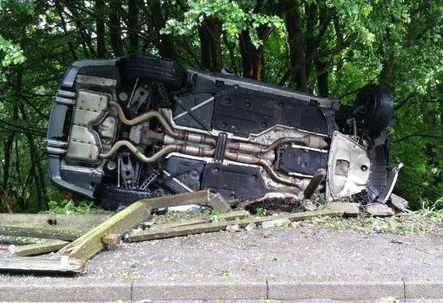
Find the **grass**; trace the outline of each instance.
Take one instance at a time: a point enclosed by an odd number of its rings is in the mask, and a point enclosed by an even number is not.
[[[255,209],[255,215],[259,217],[263,217],[267,215],[267,211],[266,209],[262,207],[259,207]]]
[[[166,224],[195,219],[203,219],[204,217],[204,213],[196,212],[189,212],[183,211],[185,212],[175,211],[169,211],[164,214],[154,214],[154,220],[156,224]]]
[[[88,201],[77,201],[69,200],[63,199],[65,200],[57,201],[49,201],[48,203],[49,211],[47,212],[54,214],[75,214],[73,213],[82,214],[90,214],[92,211],[93,207],[93,203]]]
[[[419,211],[409,212],[399,216],[382,218],[378,217],[364,217],[364,216],[353,218],[325,217],[315,217],[298,222],[294,222],[292,226],[307,225],[316,228],[321,228],[339,231],[354,231],[366,234],[383,233],[398,234],[402,235],[409,234],[420,234],[424,233],[435,232],[443,228],[443,210],[432,210],[428,209]],[[202,212],[168,212],[163,215],[156,215],[155,222],[158,224],[171,223],[196,219],[204,219],[216,223],[222,221],[218,212],[211,209],[207,209]]]
[[[209,222],[218,223],[222,221],[222,220],[220,217],[220,212],[211,208],[207,208],[209,209],[204,210],[203,214],[208,218]]]
[[[437,210],[433,207],[429,207],[416,211],[409,212],[399,216],[383,218],[373,217],[342,218],[332,217],[316,217],[292,224],[295,226],[306,224],[317,228],[324,228],[337,231],[354,231],[367,234],[377,233],[406,234],[416,234],[434,232],[443,228],[443,209]],[[168,212],[162,215],[155,215],[155,220],[157,224],[170,223],[195,219],[205,219],[211,222],[217,223],[221,221],[220,214],[209,207],[202,212]],[[96,210],[91,202],[83,201],[63,200],[59,201],[49,201],[49,213],[60,214],[83,214],[96,213]],[[266,209],[262,208],[257,208],[255,216],[266,216]]]
[[[382,218],[378,217],[337,218],[331,217],[319,217],[313,218],[296,223],[295,225],[308,224],[316,227],[329,229],[337,231],[355,231],[367,234],[382,233],[386,233],[403,235],[410,234],[417,234],[435,232],[442,228],[443,228],[443,210],[435,211],[429,211],[421,210],[419,211],[411,212],[398,216]]]
[[[108,213],[108,212],[94,208],[93,203],[88,201],[76,201],[65,199],[58,201],[50,201],[48,204],[49,208],[48,211],[41,212],[39,213],[54,214],[80,214],[103,213]],[[10,236],[0,240],[8,243],[14,245],[24,245],[29,244],[40,243],[48,240],[45,239],[30,237],[14,236]]]

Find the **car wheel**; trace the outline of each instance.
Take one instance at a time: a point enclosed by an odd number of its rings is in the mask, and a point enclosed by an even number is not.
[[[158,193],[146,191],[128,189],[107,185],[103,185],[100,189],[96,191],[96,203],[104,209],[113,211],[120,210],[139,200],[153,197],[158,196]]]
[[[387,87],[380,85],[370,84],[361,89],[357,95],[355,108],[354,109],[354,116],[357,121],[357,126],[371,137],[374,138],[378,137],[386,128],[390,123],[394,116],[393,94]]]
[[[138,55],[133,55],[127,58],[122,58],[118,63],[122,80],[129,83],[133,81],[137,78],[140,78],[144,80],[161,82],[167,88],[174,90],[180,89],[183,86],[185,75],[184,69],[178,64],[172,61]]]

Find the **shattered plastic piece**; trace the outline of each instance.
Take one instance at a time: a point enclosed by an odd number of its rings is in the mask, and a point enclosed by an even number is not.
[[[396,210],[400,212],[404,212],[407,211],[408,207],[408,201],[405,199],[395,194],[392,194],[391,197],[390,203]]]
[[[317,210],[318,206],[312,201],[308,199],[304,200],[303,199],[302,205],[304,209],[304,210],[309,211],[313,211]]]
[[[365,211],[370,215],[378,217],[383,217],[392,216],[396,213],[391,208],[384,204],[377,203],[367,204]]]
[[[342,202],[332,202],[327,204],[322,208],[325,209],[338,211],[344,214],[344,216],[357,216],[360,212],[360,204],[356,203]]]
[[[289,226],[290,222],[290,220],[286,218],[282,218],[284,219],[278,219],[270,221],[263,222],[261,226],[265,229],[270,228],[286,226]]]
[[[248,232],[250,232],[257,228],[256,224],[255,223],[251,223],[249,224],[245,227],[245,230]]]
[[[230,225],[226,227],[226,231],[232,233],[239,232],[241,228],[240,227],[238,224],[233,224],[235,225]]]

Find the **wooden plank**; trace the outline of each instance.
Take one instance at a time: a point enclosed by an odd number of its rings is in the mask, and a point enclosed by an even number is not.
[[[43,214],[0,214],[0,234],[8,236],[18,236],[42,238],[55,239],[70,241],[74,240],[94,227],[106,220],[110,216],[106,215],[65,215]]]
[[[238,211],[231,211],[226,213],[222,213],[218,215],[219,218],[225,220],[231,220],[245,217],[250,216],[250,215],[249,211],[244,210],[240,210]]]
[[[26,227],[8,226],[0,226],[0,234],[7,236],[15,236],[30,237],[39,238],[56,239],[68,241],[72,241],[84,234],[84,230],[80,230],[58,229],[53,227],[42,229],[44,228],[36,229],[31,226]]]
[[[210,202],[211,193],[207,190],[202,190],[204,191],[190,192],[173,195],[157,197],[148,199],[140,200],[146,204],[146,205],[152,209],[157,208],[163,208],[176,206],[180,206],[192,204],[209,204]]]
[[[120,234],[109,233],[102,237],[102,242],[106,250],[113,250],[117,248],[119,243],[122,238],[122,235]]]
[[[31,244],[18,246],[13,245],[9,247],[9,252],[15,255],[20,256],[24,256],[39,255],[47,253],[57,251],[65,246],[70,242],[59,240],[50,240],[40,243]]]
[[[307,219],[312,217],[327,216],[342,216],[341,212],[326,210],[320,210],[318,211],[304,212],[274,216],[262,217],[253,217],[230,221],[215,223],[206,223],[194,225],[151,230],[140,231],[129,235],[125,240],[129,242],[134,242],[183,236],[202,233],[216,232],[223,230],[230,225],[239,225],[240,227],[244,227],[251,223],[260,224],[267,221],[271,221],[283,219],[287,219],[292,222]]]
[[[70,264],[69,259],[65,257],[58,259],[53,259],[34,257],[7,257],[5,258],[0,258],[0,272],[15,273],[41,273],[68,274],[79,273],[82,269],[74,264]]]
[[[80,229],[87,230],[98,225],[110,217],[110,215],[76,214],[65,215],[63,214],[0,214],[0,226],[18,226],[23,227],[32,226],[35,228],[39,228],[54,227],[70,229]]]
[[[213,208],[221,213],[226,213],[232,210],[231,207],[227,201],[222,197],[220,193],[215,193],[217,194],[212,194],[212,196],[210,198],[209,203]]]
[[[138,201],[119,212],[104,222],[92,229],[88,232],[63,248],[59,252],[61,255],[68,256],[71,262],[76,264],[81,267],[94,255],[102,250],[103,248],[102,238],[107,234],[113,233],[116,234],[122,234],[141,222],[147,219],[150,214],[150,210],[143,201]]]
[[[194,225],[199,224],[208,223],[210,222],[210,218],[206,216],[206,217],[202,218],[190,219],[190,220],[167,223],[155,224],[149,229],[155,229],[170,228],[184,226]],[[251,214],[247,211],[243,210],[239,211],[232,211],[225,213],[218,214],[217,217],[221,220],[231,220],[246,217],[250,215]]]

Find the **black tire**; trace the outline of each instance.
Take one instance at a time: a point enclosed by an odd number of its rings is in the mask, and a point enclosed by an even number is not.
[[[357,95],[354,111],[354,116],[356,119],[357,125],[362,131],[367,133],[370,137],[375,138],[379,136],[387,127],[391,122],[395,116],[394,111],[393,96],[391,91],[386,87],[381,85],[369,84],[362,88]]]
[[[102,208],[106,210],[110,210],[114,211],[122,209],[139,200],[158,196],[159,194],[155,192],[142,191],[138,190],[133,190],[107,185],[103,185],[100,189],[96,191],[96,204]]]
[[[129,83],[133,82],[136,78],[140,78],[144,80],[161,82],[168,89],[177,90],[183,87],[185,78],[185,72],[182,66],[172,61],[157,58],[138,55],[133,55],[119,60],[118,65],[122,81]]]

